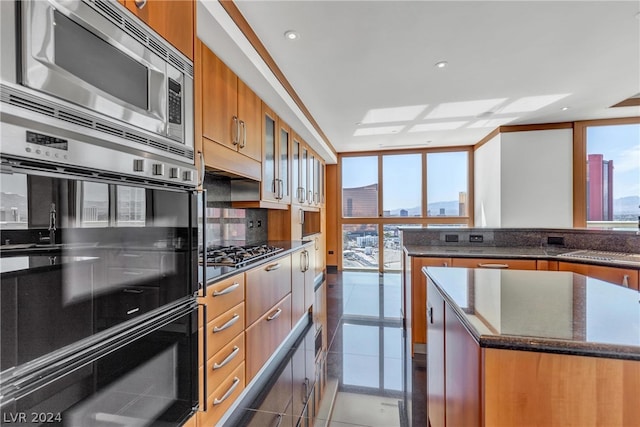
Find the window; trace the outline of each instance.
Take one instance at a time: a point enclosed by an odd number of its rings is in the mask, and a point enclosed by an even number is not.
[[[378,217],[378,160],[377,156],[368,156],[366,157],[344,157],[342,163],[342,186],[343,208],[343,217]]]
[[[422,217],[422,155],[418,153],[414,154],[390,155],[386,155],[382,156],[383,166],[383,213],[385,217]]]
[[[343,229],[343,268],[348,269],[379,269],[378,228],[376,224],[344,224]]]
[[[0,181],[0,229],[28,229],[28,203],[27,176],[23,174],[2,174]]]
[[[381,154],[344,154],[340,156],[340,166],[342,195],[341,206],[337,207],[342,213],[338,224],[343,234],[343,252],[341,268],[346,269],[376,269],[381,272],[401,270],[402,256],[399,227],[472,227],[473,222],[469,215],[472,198],[469,192],[472,187],[470,168],[472,147],[458,148],[392,151]],[[366,231],[367,236],[361,235]]]
[[[427,216],[467,216],[469,211],[468,200],[468,152],[438,152],[427,154]]]
[[[640,214],[640,121],[637,117],[591,121],[574,122],[574,227],[589,227],[614,230],[635,230],[638,226],[637,220]]]
[[[640,211],[640,124],[625,124],[627,125],[590,126],[586,128],[586,219],[588,227],[620,229],[637,227],[637,222]]]
[[[109,185],[105,184],[90,182],[82,182],[81,204],[82,208],[81,219],[81,227],[109,227]]]
[[[135,187],[117,186],[117,205],[116,220],[118,226],[145,226],[145,214],[146,210],[145,189]]]

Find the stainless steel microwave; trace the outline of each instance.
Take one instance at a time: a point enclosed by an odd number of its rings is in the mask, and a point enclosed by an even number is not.
[[[118,2],[107,0],[25,0],[16,2],[2,1],[2,104],[3,121],[29,120],[35,122],[45,121],[52,127],[67,129],[71,127],[104,141],[161,155],[194,164],[193,137],[193,62],[140,21]]]

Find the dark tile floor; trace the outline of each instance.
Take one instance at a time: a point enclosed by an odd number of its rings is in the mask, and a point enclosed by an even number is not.
[[[316,424],[334,427],[353,426],[408,426],[426,426],[425,396],[426,380],[426,361],[424,355],[417,355],[413,360],[407,353],[406,339],[401,316],[401,277],[400,273],[354,272],[328,273],[327,281],[328,339],[328,382],[336,385],[335,399],[326,423],[322,420],[317,420]]]
[[[314,427],[426,427],[425,393],[426,383],[426,361],[424,356],[418,355],[412,359],[408,354],[401,310],[401,274],[389,273],[381,275],[376,272],[339,272],[327,274],[327,381],[324,395],[313,424]],[[278,416],[280,410],[272,411],[263,409],[268,398],[263,398],[262,403],[241,404],[234,420],[223,425],[246,426],[268,426],[273,425],[295,427],[297,418]],[[269,388],[276,385],[289,368],[278,367],[259,387],[261,395],[274,394]],[[307,325],[301,335],[313,334],[313,327]],[[296,351],[297,343],[288,354]]]

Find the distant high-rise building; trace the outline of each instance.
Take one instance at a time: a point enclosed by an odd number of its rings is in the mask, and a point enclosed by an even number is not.
[[[458,215],[461,216],[466,216],[467,214],[467,206],[466,208],[467,202],[467,193],[465,192],[459,192],[459,211]]]
[[[603,154],[589,154],[587,161],[587,221],[613,221],[613,160],[604,160]]]
[[[408,217],[408,212],[409,214],[408,210],[404,209],[401,209],[400,212],[400,216],[403,217]]]
[[[377,217],[378,213],[377,209],[378,203],[378,184],[373,184],[362,187],[348,188],[343,188],[343,215],[346,217]]]

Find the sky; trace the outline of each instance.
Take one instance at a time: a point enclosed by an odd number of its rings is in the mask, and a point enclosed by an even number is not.
[[[640,125],[609,126],[595,126],[587,128],[587,152],[591,154],[603,154],[605,160],[613,160],[614,170],[614,199],[629,196],[640,196]]]

